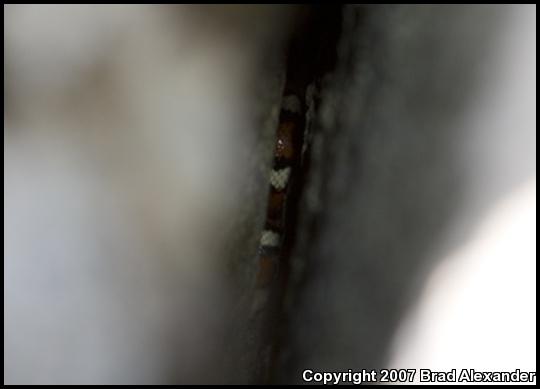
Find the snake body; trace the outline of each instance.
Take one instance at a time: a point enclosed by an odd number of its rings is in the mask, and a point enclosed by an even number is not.
[[[283,303],[287,288],[291,255],[295,240],[297,212],[299,206],[308,157],[311,120],[316,108],[315,98],[322,79],[331,69],[335,60],[336,44],[340,26],[341,10],[340,6],[334,7],[310,6],[301,8],[296,25],[289,42],[286,57],[286,75],[283,90],[274,146],[272,167],[269,173],[269,189],[266,207],[266,216],[257,251],[257,267],[255,281],[255,294],[252,319],[256,326],[260,325],[259,332],[261,337],[257,352],[258,366],[255,372],[256,382],[269,382],[279,353],[280,339],[284,331]]]
[[[273,164],[269,180],[270,184],[265,225],[261,235],[258,253],[259,269],[257,275],[257,286],[262,287],[269,285],[279,271],[280,266],[286,266],[288,244],[292,243],[289,234],[294,231],[294,217],[296,206],[300,196],[302,176],[302,164],[308,144],[307,140],[310,129],[308,114],[314,111],[314,96],[323,77],[330,71],[334,64],[341,11],[340,6],[311,6],[302,8],[297,17],[297,24],[290,38],[286,58],[286,76],[279,117],[273,157]]]
[[[267,287],[276,277],[279,271],[280,263],[283,259],[286,234],[287,230],[288,208],[294,181],[298,179],[304,141],[304,135],[306,123],[306,104],[305,97],[290,93],[283,97],[277,131],[277,137],[273,157],[273,164],[269,180],[270,186],[268,198],[265,225],[261,235],[258,256],[259,267],[256,282],[258,287]]]

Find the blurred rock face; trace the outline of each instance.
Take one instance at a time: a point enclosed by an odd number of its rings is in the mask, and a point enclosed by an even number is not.
[[[5,6],[4,236],[5,240],[4,383],[133,383],[248,382],[257,363],[248,345],[258,342],[246,328],[258,237],[264,221],[267,180],[284,72],[283,50],[296,9],[283,6],[12,6]],[[325,80],[313,135],[299,222],[281,343],[281,357],[273,378],[279,382],[297,382],[305,368],[339,371],[385,367],[424,367],[425,360],[415,359],[426,342],[411,323],[394,338],[402,320],[419,299],[432,268],[473,239],[476,227],[496,202],[535,177],[535,14],[530,7],[346,6],[343,11],[343,25],[335,72]],[[532,241],[517,243],[527,246],[509,281],[535,286],[535,278],[522,278],[534,266]],[[460,280],[493,264],[488,260],[468,271],[473,259],[464,261],[463,272],[442,272]],[[462,325],[464,312],[447,310],[442,302],[431,316],[450,317]],[[531,301],[530,288],[513,288],[503,298]],[[489,315],[480,315],[468,336],[491,324]],[[491,272],[489,285],[506,282],[504,272]],[[478,346],[470,364],[494,352]],[[504,368],[515,369],[512,359],[493,359]],[[515,330],[517,321],[500,330],[504,338]],[[526,346],[514,349],[513,354],[534,355]],[[450,296],[451,281],[445,287],[434,295]],[[534,367],[531,356],[518,360]],[[490,296],[476,295],[482,301],[492,301]],[[525,331],[535,337],[534,325]]]
[[[312,150],[312,161],[299,230],[301,235],[296,255],[298,288],[289,301],[289,336],[282,347],[281,381],[301,381],[302,370],[339,371],[380,368],[389,364],[396,368],[431,368],[448,369],[460,367],[513,370],[522,365],[535,370],[534,342],[510,346],[517,327],[528,334],[521,338],[536,339],[532,326],[517,324],[535,322],[535,277],[526,276],[535,272],[535,240],[530,238],[531,220],[522,217],[524,208],[533,213],[536,205],[529,200],[516,208],[516,218],[508,217],[508,226],[518,226],[525,239],[508,239],[510,229],[497,230],[486,221],[479,225],[501,200],[523,186],[530,189],[523,198],[534,198],[535,157],[535,24],[534,7],[492,7],[393,6],[387,7],[347,7],[344,12],[344,29],[336,72],[325,91]],[[473,306],[499,306],[510,300],[530,308],[509,320],[506,311],[490,314],[483,308],[475,315]],[[410,339],[395,339],[397,327],[416,305],[420,295],[428,305],[400,335]],[[509,257],[493,256],[494,247],[504,248]],[[430,281],[428,290],[423,287],[433,269],[437,269],[436,280]],[[501,236],[520,257],[514,260]],[[452,262],[439,270],[438,265],[443,259]],[[496,289],[509,282],[512,286]],[[493,232],[486,236],[484,227]]]
[[[253,184],[265,177],[261,166],[272,150],[257,152],[261,138],[272,138],[270,107],[279,93],[279,68],[272,69],[274,76],[258,79],[277,59],[281,37],[290,10],[269,7],[61,6],[5,6],[6,55],[5,186],[5,267],[6,383],[153,383],[214,381],[221,378],[222,349],[231,293],[224,277],[232,254],[223,248],[241,235],[234,224],[239,213],[259,208],[257,200],[264,201],[266,186]]]

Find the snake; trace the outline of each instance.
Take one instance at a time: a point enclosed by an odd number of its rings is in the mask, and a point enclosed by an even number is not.
[[[258,268],[256,284],[260,288],[268,287],[277,276],[282,261],[285,253],[287,223],[290,216],[291,203],[294,199],[292,192],[295,188],[295,181],[299,179],[304,154],[307,149],[307,137],[309,130],[307,114],[308,100],[308,88],[304,96],[292,93],[287,88],[282,100],[277,129],[272,168],[270,172],[268,197],[266,209],[266,216],[264,228],[261,233],[258,251]]]
[[[257,254],[258,269],[256,276],[256,284],[258,288],[268,287],[281,274],[287,274],[287,256],[293,243],[291,235],[295,229],[295,216],[302,193],[303,167],[309,153],[309,146],[312,128],[312,119],[315,114],[319,99],[322,79],[334,65],[341,11],[341,7],[310,6],[302,8],[297,16],[296,25],[289,40],[286,56],[285,82],[283,87],[281,105],[276,132],[272,166],[269,176],[269,186],[264,227],[261,233]]]
[[[285,57],[285,78],[281,96],[281,101],[273,148],[272,163],[268,178],[268,192],[266,204],[264,224],[261,230],[256,254],[255,289],[252,317],[255,326],[260,326],[259,333],[261,338],[257,353],[259,364],[255,373],[256,382],[270,382],[278,358],[284,321],[283,303],[288,289],[288,281],[297,230],[297,221],[305,184],[308,173],[310,143],[314,126],[317,108],[320,102],[320,93],[323,78],[330,72],[335,62],[335,56],[341,18],[341,8],[326,6],[307,6],[302,8],[289,40]]]

